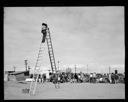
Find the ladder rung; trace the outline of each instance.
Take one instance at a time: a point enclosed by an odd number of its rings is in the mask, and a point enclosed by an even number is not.
[[[52,49],[48,49],[48,51],[52,52],[54,50]]]
[[[48,44],[52,44],[51,40],[47,40],[47,44],[50,45]]]
[[[49,47],[48,48],[49,51],[53,51],[53,49]]]
[[[46,41],[51,42],[51,39],[49,38],[46,39],[48,40]]]
[[[54,55],[52,54],[48,55],[52,58],[54,58]]]
[[[53,55],[52,51],[51,53],[48,54]]]
[[[48,38],[46,39],[51,41],[51,39],[47,37]]]
[[[52,47],[48,47],[48,48],[51,52],[53,50]]]
[[[50,45],[48,44],[52,44],[51,40],[47,40],[47,44]]]
[[[48,49],[52,51],[54,49],[50,48]]]
[[[52,66],[55,66],[54,62],[53,64],[52,62]]]
[[[51,59],[54,60],[54,54],[52,57],[50,54]]]
[[[53,62],[50,64],[55,65],[55,63]]]
[[[53,52],[51,51],[48,52],[50,53],[48,54],[53,55]]]
[[[53,49],[52,46],[48,46],[49,49]]]
[[[53,59],[54,59],[54,55],[53,54],[49,54],[49,56]]]
[[[50,58],[53,63],[55,59],[54,58]]]
[[[47,41],[51,42],[51,38],[47,38]]]
[[[53,62],[55,60],[54,57],[50,56],[52,58],[50,58]]]
[[[55,69],[55,67],[57,66],[53,65],[53,69]]]
[[[47,35],[47,38],[51,38],[50,35]]]
[[[52,48],[52,45],[48,45],[49,48]]]
[[[49,38],[47,38],[47,42],[51,42],[51,39]]]
[[[53,50],[49,50],[50,53],[53,53]]]
[[[50,54],[50,56],[55,56],[52,54]]]
[[[53,47],[52,46],[51,44],[48,44],[48,48],[49,46]]]
[[[52,63],[52,66],[55,66],[55,63]]]
[[[48,46],[52,45],[53,44],[48,42]]]
[[[52,47],[52,45],[48,45],[48,47]]]
[[[56,59],[52,58],[51,57],[51,62],[56,62],[54,60]]]

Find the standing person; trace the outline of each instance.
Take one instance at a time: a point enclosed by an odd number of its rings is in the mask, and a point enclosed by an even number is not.
[[[119,78],[118,74],[115,74],[115,84],[117,84],[119,79]]]
[[[77,83],[78,81],[78,75],[75,73],[74,77],[76,81]]]
[[[45,41],[45,40],[47,33],[47,24],[43,23],[42,24],[42,28],[41,33],[43,34],[42,43],[46,42]]]
[[[59,83],[59,79],[61,79],[57,76],[59,76],[58,73],[54,73],[53,76],[53,84],[55,84],[55,88],[60,88]]]
[[[80,83],[81,82],[80,78],[81,78],[80,74],[78,74],[78,82]]]
[[[39,73],[38,80],[39,84],[41,81],[41,75]]]
[[[73,73],[71,73],[71,78],[70,82],[73,83]]]
[[[96,81],[96,73],[94,71],[93,76],[93,83],[97,82]]]
[[[47,75],[43,74],[43,83],[46,82],[46,76]]]
[[[60,83],[60,74],[58,74],[58,83]]]
[[[114,76],[113,72],[111,75],[112,83],[115,83]]]
[[[42,74],[40,74],[40,83],[42,83]]]
[[[109,82],[112,83],[111,74],[110,72],[109,75]]]
[[[93,77],[92,73],[91,72],[90,75],[90,79],[89,80],[91,84]]]

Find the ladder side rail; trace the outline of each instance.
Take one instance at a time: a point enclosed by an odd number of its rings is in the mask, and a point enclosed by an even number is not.
[[[55,58],[53,57],[54,56],[53,50],[52,48],[52,51],[50,50],[49,49],[50,49],[48,45],[48,48],[49,51],[48,51],[51,64],[52,70],[53,68],[53,62],[55,66]],[[50,53],[51,51],[53,53]],[[52,57],[51,55],[53,55]],[[56,69],[55,68],[55,70],[56,70]]]
[[[51,51],[48,51],[51,64],[52,70],[53,68],[53,63],[55,63],[53,56],[50,56],[53,55],[53,51],[52,54],[49,52]]]
[[[52,71],[53,72],[52,62],[50,57],[50,53],[48,51],[50,60]]]
[[[34,85],[37,83],[35,81],[37,81],[37,77],[36,80],[34,80],[35,79],[36,72],[35,72],[38,65],[38,61],[40,61],[38,60],[40,56],[39,55],[40,55],[41,51],[40,50],[42,49],[42,43],[40,45],[38,56],[36,61],[36,64],[34,69],[34,72],[33,72],[33,81],[31,82],[31,84],[30,84],[30,94],[31,94],[31,92],[33,92],[34,90],[33,90],[33,86],[35,88]],[[38,76],[37,76],[38,77]],[[34,84],[35,83],[35,84]]]
[[[53,72],[52,62],[51,59],[50,54],[49,41],[48,40],[52,40],[50,39],[48,39],[48,35],[49,37],[48,33],[46,38],[47,40],[48,51],[49,56],[51,65],[52,71]],[[51,44],[51,43],[50,42],[50,44]]]
[[[36,90],[37,82],[39,75],[40,74],[37,74],[36,79],[34,86],[35,86],[33,90],[33,93],[32,94],[34,95]]]
[[[56,70],[56,66],[55,59],[53,51],[52,40],[51,42],[51,37],[50,32],[48,27],[48,34],[50,39],[52,51],[54,60],[55,66],[55,72]],[[47,39],[47,41],[48,41],[48,40]]]
[[[51,54],[55,54],[53,52],[52,43],[50,38],[50,34],[47,34],[47,39],[48,51],[50,60],[52,71],[54,71],[53,66],[54,65],[51,63],[55,63],[53,62],[52,61]],[[50,44],[51,47],[49,47]],[[51,50],[50,51],[50,49],[51,49]],[[50,53],[51,52],[53,53]],[[54,60],[54,59],[53,58],[53,60]]]
[[[36,62],[36,64],[34,70],[35,70],[38,64],[38,61],[40,60],[38,60],[40,56],[39,56],[41,52],[40,50],[42,49],[42,44],[41,42],[39,51],[38,56]]]

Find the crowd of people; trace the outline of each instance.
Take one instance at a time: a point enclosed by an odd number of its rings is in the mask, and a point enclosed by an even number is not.
[[[62,72],[58,73],[54,74],[56,73],[49,73],[49,78],[47,78],[45,74],[41,75],[39,73],[39,76],[37,82],[43,83],[46,82],[55,82],[64,83],[68,82],[73,83],[87,83],[85,82],[94,83],[110,83],[114,84],[119,83],[124,83],[125,81],[125,76],[126,75],[122,74],[108,73],[110,74],[106,73],[108,74],[94,73],[96,72],[92,73],[81,73],[83,72],[77,73],[71,73]],[[33,76],[34,75],[29,76],[32,78]],[[36,76],[35,77],[36,79]]]

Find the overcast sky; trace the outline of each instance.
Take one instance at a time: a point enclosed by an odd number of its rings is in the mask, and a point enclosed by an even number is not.
[[[108,66],[113,66],[114,68],[118,67],[120,71],[124,72],[125,50],[124,49],[124,7],[119,6],[107,7],[5,7],[4,10],[4,60],[5,70],[7,69],[12,70],[14,65],[18,68],[15,70],[24,70],[24,60],[27,59],[30,67],[34,67],[36,62],[42,37],[41,30],[41,25],[43,22],[47,23],[50,29],[52,40],[54,52],[55,56],[56,64],[59,59],[61,68],[69,66],[70,67],[74,67],[75,64],[80,67],[83,67],[85,71],[87,63],[91,71],[108,71]],[[42,66],[50,67],[49,57],[47,50],[47,46],[48,45],[44,44],[44,49],[42,62]]]

